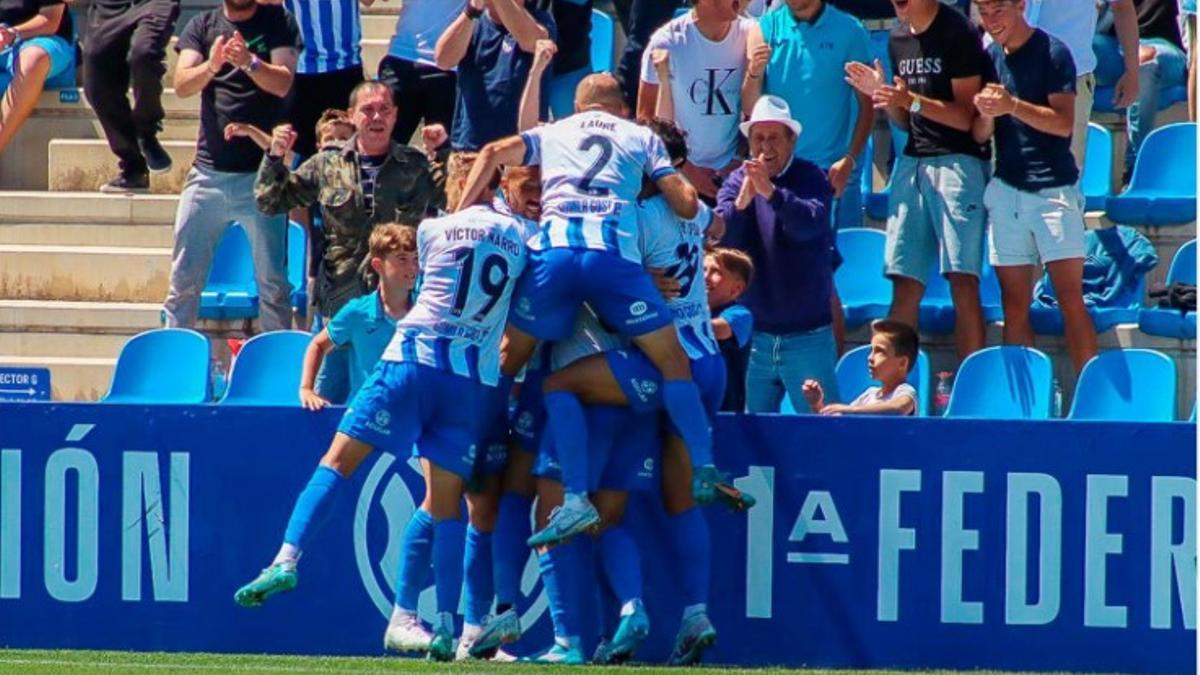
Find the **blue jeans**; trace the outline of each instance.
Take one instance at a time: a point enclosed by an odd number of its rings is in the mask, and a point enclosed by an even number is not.
[[[1165,39],[1152,38],[1139,40],[1140,45],[1154,47],[1157,56],[1139,67],[1139,90],[1137,98],[1127,111],[1127,129],[1128,141],[1125,160],[1127,170],[1131,170],[1136,159],[1136,155],[1145,137],[1154,129],[1161,95],[1168,88],[1186,85],[1187,69],[1187,55],[1178,47]],[[1105,35],[1098,35],[1094,38],[1093,45],[1098,61],[1095,73],[1098,86],[1114,86],[1124,72],[1124,64],[1116,37]]]
[[[750,356],[747,371],[746,411],[751,413],[778,412],[786,391],[797,411],[805,413],[808,409],[802,390],[805,379],[816,379],[824,389],[826,403],[840,401],[835,374],[837,355],[832,328],[827,326],[809,332],[779,335],[756,331],[752,335]]]
[[[291,328],[292,312],[290,301],[291,286],[287,278],[285,261],[287,224],[286,215],[268,216],[257,209],[253,191],[256,173],[231,173],[193,167],[188,174],[181,194],[175,221],[175,239],[169,290],[164,306],[167,327],[193,327],[197,320],[200,296],[206,284],[218,244],[231,223],[238,222],[244,227],[249,241],[259,297],[259,316],[263,331],[285,330]]]

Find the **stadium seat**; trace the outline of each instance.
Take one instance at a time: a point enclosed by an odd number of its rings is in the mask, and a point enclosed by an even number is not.
[[[835,285],[843,306],[847,327],[853,329],[887,315],[891,303],[892,283],[883,275],[885,235],[881,230],[862,228],[848,228],[837,232],[837,246],[845,262],[835,271]]]
[[[307,233],[303,226],[293,221],[289,221],[287,243],[287,274],[289,283],[292,287],[291,298],[291,304],[299,316],[306,316],[308,301],[306,270],[308,262],[307,253]]]
[[[1017,346],[995,346],[975,352],[963,361],[953,387],[945,416],[963,418],[1012,419],[1050,419],[1052,399],[1052,365],[1048,356],[1035,349]]]
[[[1128,188],[1122,194],[1108,198],[1106,210],[1108,218],[1116,223],[1134,226],[1158,226],[1187,224],[1196,221],[1196,125],[1192,123],[1176,123],[1157,128],[1147,136],[1138,155]]]
[[[840,358],[836,367],[836,374],[839,392],[846,403],[852,401],[869,387],[879,384],[870,378],[867,361],[870,351],[870,345],[863,345],[847,352]],[[918,356],[916,367],[908,375],[907,382],[915,387],[918,393],[917,414],[925,417],[928,412],[928,401],[930,397],[930,372],[929,357],[922,349]]]
[[[1082,188],[1086,204],[1084,208],[1088,211],[1105,211],[1107,200],[1111,192],[1114,147],[1112,133],[1106,128],[1095,123],[1089,123],[1088,127],[1085,165],[1082,172]]]
[[[1162,353],[1147,349],[1116,349],[1103,352],[1094,357],[1084,366],[1077,383],[1075,397],[1068,418],[1076,420],[1096,420],[1142,422],[1165,422],[1174,420],[1176,403],[1176,367],[1173,361]]]
[[[1196,311],[1186,312],[1169,308],[1150,307],[1140,309],[1138,316],[1139,329],[1143,332],[1151,335],[1183,339],[1196,339]],[[1196,240],[1194,239],[1181,246],[1174,256],[1166,278],[1168,288],[1172,283],[1178,282],[1196,284]]]
[[[921,330],[937,334],[949,334],[954,332],[956,316],[948,280],[938,272],[940,264],[936,259],[927,279],[927,285],[920,305],[918,322]],[[994,269],[984,255],[980,289],[981,301],[985,322],[1000,321],[1003,317],[1003,313],[998,280]]]
[[[863,201],[866,214],[869,218],[876,220],[887,220],[889,207],[888,203],[891,187],[891,169],[894,165],[896,159],[902,154],[907,142],[908,134],[894,125],[889,125],[892,142],[892,156],[886,164],[888,171],[887,181],[882,189],[878,192],[873,192],[871,188],[871,179],[869,167],[864,168],[864,180]],[[873,158],[873,148],[867,152],[867,158]],[[869,142],[873,144],[873,139]]]
[[[1189,422],[1193,423],[1197,423],[1197,403],[1198,402],[1194,401],[1193,409],[1189,418]]]
[[[228,228],[220,243],[214,256],[207,284],[201,295],[199,318],[221,320],[254,318],[258,312],[258,294],[249,242],[243,227],[235,223]]]
[[[209,399],[209,374],[211,354],[209,340],[199,333],[189,329],[157,329],[138,334],[125,343],[118,358],[108,394],[103,401],[112,403],[163,404],[199,404]]]
[[[615,24],[613,18],[607,13],[593,9],[592,14],[592,23],[590,35],[590,56],[592,67],[592,72],[608,72],[613,70],[615,37]]]
[[[299,406],[298,394],[304,354],[312,335],[302,331],[277,331],[258,335],[245,343],[234,361],[230,374],[228,389],[220,404],[247,405]]]

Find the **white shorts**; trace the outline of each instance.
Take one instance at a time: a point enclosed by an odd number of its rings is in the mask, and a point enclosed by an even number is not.
[[[1010,266],[1033,265],[1039,261],[1046,263],[1067,259],[1084,257],[1085,248],[1084,237],[1083,197],[1077,187],[1073,185],[1049,188],[1034,192],[1019,190],[999,179],[993,178],[986,188],[983,201],[987,209],[990,223],[989,236],[990,260],[993,266]]]

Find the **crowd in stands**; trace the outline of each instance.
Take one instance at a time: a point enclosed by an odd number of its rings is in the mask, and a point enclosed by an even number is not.
[[[917,326],[922,297],[935,274],[948,282],[959,359],[986,346],[980,284],[987,259],[1000,281],[1005,344],[1034,344],[1029,314],[1039,265],[1048,271],[1076,370],[1097,353],[1096,334],[1084,298],[1085,229],[1079,180],[1093,105],[1126,112],[1126,183],[1167,91],[1186,86],[1195,120],[1196,8],[1194,0],[748,0],[613,0],[611,6],[627,40],[614,65],[632,117],[673,119],[686,133],[688,159],[681,171],[726,223],[725,233],[705,264],[716,331],[731,368],[726,410],[777,411],[785,394],[820,411],[861,392],[838,392],[834,370],[846,332],[833,274],[841,263],[836,231],[864,226],[863,172],[872,171],[867,140],[884,120],[904,143],[891,168],[884,273],[892,284],[891,306],[880,349],[911,369],[908,337],[896,325]],[[356,326],[391,319],[406,306],[389,289],[369,298],[391,256],[411,256],[411,238],[383,225],[410,227],[456,203],[445,175],[491,142],[572,113],[576,86],[591,71],[593,0],[405,0],[377,79],[364,83],[359,0],[227,0],[190,20],[180,34],[173,88],[180,98],[200,96],[200,126],[195,158],[180,197],[165,324],[192,327],[216,249],[231,222],[242,224],[252,251],[264,332],[293,326],[286,262],[288,217],[311,226],[313,306],[319,336],[305,366],[306,403],[347,400]],[[172,159],[158,142],[165,51],[180,11],[180,0],[91,0],[81,55],[84,88],[120,169],[101,191],[127,193],[148,189],[149,174],[169,170]],[[76,32],[63,0],[0,0],[0,87],[8,80],[0,115],[0,153],[35,106],[44,84],[75,66]]]

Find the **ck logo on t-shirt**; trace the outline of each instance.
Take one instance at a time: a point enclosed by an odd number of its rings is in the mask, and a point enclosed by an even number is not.
[[[734,107],[727,96],[731,93],[723,90],[727,83],[737,71],[732,68],[706,68],[704,77],[694,80],[688,90],[691,101],[695,104],[705,108],[704,115],[720,115],[725,116],[734,114]]]

